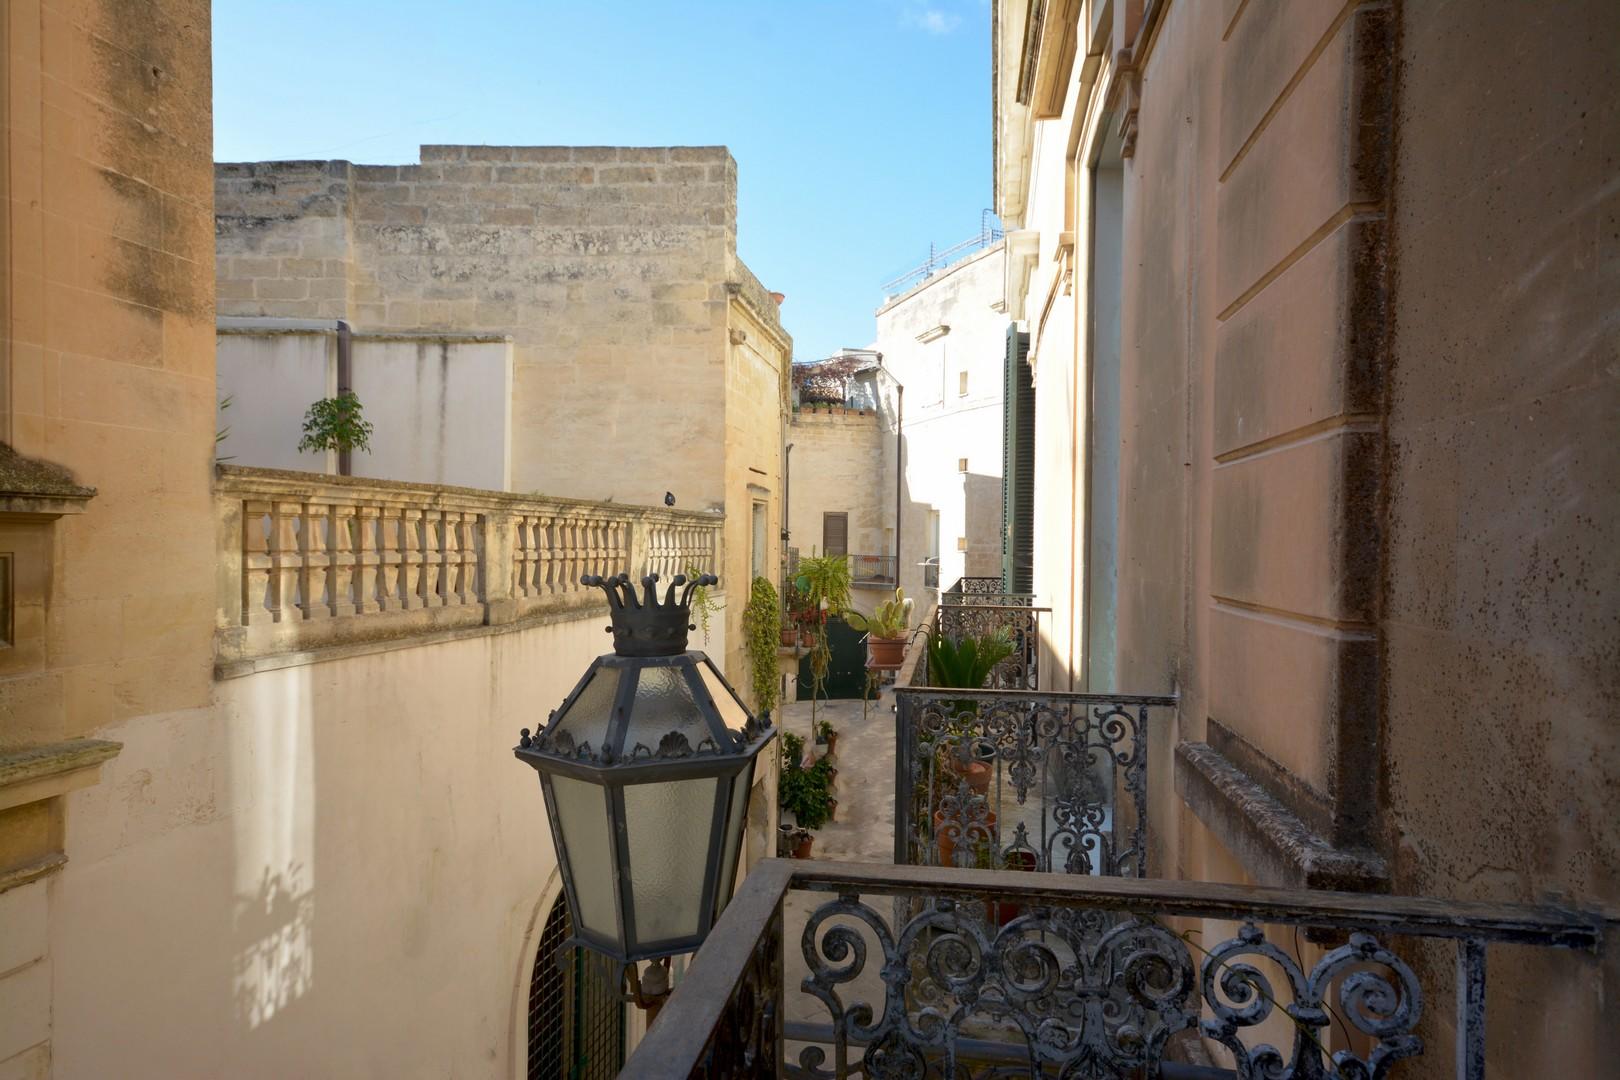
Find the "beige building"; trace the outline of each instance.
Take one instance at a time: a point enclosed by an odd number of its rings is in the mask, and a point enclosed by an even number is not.
[[[222,425],[250,427],[251,392],[218,419],[209,8],[189,0],[15,0],[0,9],[0,426],[0,626],[0,1076],[514,1076],[565,1010],[546,1008],[560,886],[537,783],[511,753],[520,727],[536,728],[605,645],[602,601],[576,585],[580,573],[698,568],[745,580],[752,560],[773,561],[787,347],[768,295],[732,259],[734,168],[724,150],[525,151],[567,160],[517,162],[517,148],[443,148],[428,169],[465,198],[460,212],[482,221],[498,168],[561,168],[623,194],[624,231],[598,223],[551,230],[538,221],[562,196],[530,205],[529,237],[556,257],[511,270],[504,297],[474,294],[467,282],[495,274],[472,250],[448,244],[474,232],[494,251],[518,235],[472,223],[390,233],[363,192],[408,203],[415,189],[391,166],[358,183],[344,166],[296,166],[297,181],[257,177],[282,200],[250,227],[243,205],[222,205],[223,280],[266,295],[263,307],[225,287],[221,314],[350,324],[356,334],[486,335],[513,353],[511,490],[213,464]],[[762,857],[774,828],[774,777],[756,789],[744,868]],[[636,1036],[639,1017],[606,990],[596,1018]],[[708,651],[735,663],[735,605],[714,625]],[[545,323],[539,304],[591,317]],[[692,261],[662,275],[670,247]],[[325,350],[327,326],[300,330]],[[680,212],[690,225],[648,223]]]
[[[919,620],[937,598],[937,591],[964,576],[1002,576],[1003,385],[1008,334],[1002,245],[993,241],[890,298],[877,312],[874,347],[794,366],[795,396],[793,421],[785,436],[791,445],[790,545],[803,553],[839,550],[851,555],[858,608],[867,610],[897,585],[919,603]],[[896,455],[904,464],[896,485]]]
[[[679,507],[727,515],[723,584],[734,587],[761,572],[772,578],[780,557],[781,444],[792,343],[781,327],[777,302],[744,266],[736,251],[736,165],[725,147],[425,146],[418,165],[376,166],[337,161],[219,164],[215,172],[222,369],[241,379],[267,369],[263,349],[314,351],[302,393],[336,382],[336,322],[342,320],[352,334],[353,385],[376,416],[378,440],[404,429],[408,447],[434,437],[433,421],[458,400],[467,421],[438,434],[449,446],[442,456],[480,462],[497,459],[483,444],[497,431],[509,451],[508,490],[654,506],[672,491]],[[468,484],[465,476],[426,460],[414,476],[399,452],[382,446],[375,455],[355,455],[360,475]],[[287,449],[295,446],[302,408],[293,397],[275,409]],[[741,671],[741,605],[731,605],[725,618],[733,648],[727,671]],[[234,402],[219,422],[235,429],[255,406]],[[318,464],[236,458],[249,464],[307,467]],[[279,376],[249,384],[259,391],[291,381]],[[589,466],[559,448],[589,448]],[[263,437],[242,451],[277,447]]]
[[[1620,759],[1615,749],[1617,605],[1616,323],[1620,265],[1612,239],[1620,13],[1612,4],[1434,3],[1000,1],[994,9],[995,205],[1008,230],[1010,315],[1027,325],[1037,414],[1036,593],[1056,609],[1051,687],[1179,695],[1177,728],[1156,730],[1149,757],[1156,875],[1478,899],[1557,901],[1613,912],[1620,861]],[[1599,1075],[1616,1022],[1616,960],[1540,954],[1491,971],[1492,988],[1520,1011],[1490,1027],[1489,1060],[1500,1075]],[[1425,1064],[1448,1073],[1454,1012],[1449,955],[1423,953]]]

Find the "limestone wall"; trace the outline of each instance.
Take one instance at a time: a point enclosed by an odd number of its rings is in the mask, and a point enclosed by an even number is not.
[[[656,504],[671,489],[687,508],[722,504],[728,280],[734,280],[736,165],[724,147],[635,148],[428,146],[419,165],[369,166],[338,162],[225,163],[217,167],[220,314],[348,319],[357,330],[450,330],[508,334],[513,340],[513,487],[555,495]],[[642,439],[649,416],[674,413],[680,422],[659,426],[660,440]],[[557,446],[596,447],[590,470]]]
[[[1153,731],[1149,753],[1154,839],[1150,872],[1196,879],[1381,889],[1437,896],[1567,902],[1602,911],[1616,901],[1613,641],[1615,452],[1600,416],[1615,413],[1615,390],[1597,358],[1613,354],[1614,259],[1601,242],[1619,90],[1599,43],[1615,39],[1613,6],[1489,5],[1465,35],[1448,8],[1416,4],[1232,3],[1115,8],[1113,46],[1079,73],[1060,116],[1037,121],[1004,98],[998,128],[1024,159],[997,169],[1022,298],[1013,305],[1032,328],[1042,418],[1069,415],[1075,466],[1066,473],[1047,426],[1036,501],[1062,500],[1067,480],[1083,484],[1074,531],[1095,526],[1084,508],[1118,479],[1116,674],[1119,689],[1179,694],[1177,729]],[[1601,1033],[1613,1027],[1613,961],[1541,952],[1491,969],[1490,1065],[1509,1074],[1600,1071]],[[1109,166],[1115,138],[1122,164],[1117,459],[1091,451],[1107,430],[1095,417],[1106,312],[1096,306],[1104,255],[1087,244],[1109,217],[1090,181]],[[1451,1067],[1453,956],[1439,948],[1414,954],[1424,985],[1425,1060],[1438,1075]],[[1072,366],[1076,405],[1066,411],[1045,397],[1053,362]],[[1083,546],[1068,560],[1082,589],[1099,574]],[[1051,514],[1048,573],[1062,574],[1060,526]],[[1464,95],[1458,85],[1513,89]]]

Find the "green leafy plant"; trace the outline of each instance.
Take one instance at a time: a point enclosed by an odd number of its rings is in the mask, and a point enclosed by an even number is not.
[[[822,742],[826,742],[829,737],[836,732],[830,721],[822,720],[816,726],[816,733],[818,741]]]
[[[935,688],[982,689],[994,668],[1013,653],[1014,645],[1010,633],[1003,628],[991,632],[954,639],[938,634],[930,634],[927,642],[929,682]]]
[[[909,621],[914,605],[912,600],[905,597],[902,589],[897,588],[892,597],[879,605],[872,615],[866,616],[854,611],[846,611],[843,616],[855,629],[865,631],[870,637],[891,640],[905,637],[910,627]]]
[[[299,452],[345,451],[360,450],[370,453],[369,438],[375,427],[363,418],[362,404],[352,390],[345,390],[333,398],[324,398],[312,404],[307,411],[303,423],[303,436],[297,447]]]
[[[813,555],[800,558],[794,584],[796,589],[805,595],[807,606],[818,609],[830,616],[836,616],[846,611],[850,603],[852,580],[848,557],[843,555],[827,555],[819,556]]]
[[[793,769],[800,767],[804,746],[803,738],[796,734],[789,732],[782,735],[781,743],[787,768]]]
[[[782,808],[793,813],[800,827],[808,829],[818,829],[826,823],[832,811],[831,787],[833,767],[825,756],[807,767],[796,764],[791,754],[779,780],[779,802]]]
[[[830,663],[831,656],[826,630],[826,619],[841,615],[848,611],[851,595],[851,572],[847,555],[812,555],[800,558],[794,586],[804,597],[805,605],[810,617],[802,626],[813,634],[809,655],[812,678],[812,718],[817,707]]]
[[[690,608],[698,616],[698,623],[706,644],[709,640],[711,620],[715,607],[708,586],[696,586],[690,595]],[[702,577],[704,572],[694,567],[688,566],[686,573],[687,578],[694,581]]]
[[[775,587],[765,577],[755,577],[752,582],[749,599],[743,613],[743,625],[746,649],[749,660],[755,710],[761,714],[774,710],[778,700],[778,651],[780,636],[781,611]]]

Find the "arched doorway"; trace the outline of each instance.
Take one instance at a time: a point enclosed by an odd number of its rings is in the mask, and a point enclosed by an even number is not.
[[[624,1006],[619,994],[614,964],[580,947],[572,949],[561,968],[556,961],[556,952],[571,935],[571,924],[565,900],[560,894],[552,905],[542,931],[531,978],[528,1014],[528,1080],[614,1080],[623,1064],[625,1039]]]

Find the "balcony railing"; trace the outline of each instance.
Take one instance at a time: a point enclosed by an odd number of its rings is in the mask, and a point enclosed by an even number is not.
[[[896,556],[882,555],[851,554],[849,557],[851,565],[851,580],[856,585],[886,584],[891,585],[896,583],[896,577],[898,561]]]
[[[1013,869],[1124,876],[1143,876],[1148,828],[1147,774],[1150,725],[1172,718],[1177,699],[1167,697],[963,690],[903,687],[896,690],[895,863],[901,864]]]
[[[222,666],[253,657],[505,622],[536,615],[598,608],[601,594],[580,584],[582,574],[657,573],[666,580],[687,571],[715,572],[719,564],[722,521],[717,515],[459,488],[218,465],[216,487],[222,546],[217,651]]]
[[[1052,613],[1050,608],[1032,606],[1032,598],[1021,594],[983,594],[984,600],[995,601],[1008,596],[1014,598],[1012,603],[980,602],[981,595],[959,595],[952,601],[946,600],[949,594],[941,593],[941,602],[934,610],[932,630],[937,634],[953,639],[1004,631],[1012,639],[1013,651],[991,671],[989,687],[1000,690],[1033,690],[1039,683],[1039,652],[1041,621]]]
[[[640,1078],[1053,1077],[1354,1077],[1424,1075],[1420,1027],[1428,1001],[1455,999],[1456,1077],[1485,1075],[1487,952],[1501,944],[1596,951],[1603,926],[1596,918],[1549,908],[1173,881],[767,859],[750,874],[623,1073]],[[1223,1046],[1237,1065],[1233,1072],[1178,1062],[1189,1040]],[[1201,919],[1235,923],[1228,937],[1206,937]],[[1456,965],[1435,962],[1435,947],[1450,948]]]

